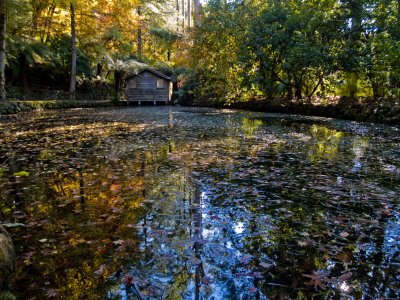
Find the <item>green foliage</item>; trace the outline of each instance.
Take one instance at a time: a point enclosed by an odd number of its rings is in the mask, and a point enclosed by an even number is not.
[[[343,1],[332,0],[316,1],[293,1],[281,2],[270,0],[261,2],[257,0],[229,1],[214,0],[209,2],[205,10],[204,20],[196,31],[194,46],[192,53],[193,67],[198,86],[194,91],[195,97],[205,104],[218,103],[226,105],[235,100],[245,101],[252,98],[286,97],[290,99],[310,98],[314,96],[338,95],[337,80],[339,77],[345,87],[340,95],[355,96],[391,97],[399,97],[399,88],[400,68],[398,63],[400,35],[398,1],[383,0]]]
[[[0,300],[16,300],[16,298],[11,292],[7,291],[0,291]]]
[[[57,62],[61,65],[63,69],[62,72],[67,75],[70,69],[71,51],[70,43],[71,45],[71,37],[68,35],[62,35],[55,38],[50,45],[51,50],[57,58]],[[77,52],[77,75],[82,75],[89,76],[92,74],[92,70],[88,56],[80,49],[78,47]]]
[[[15,173],[12,175],[19,177],[27,177],[29,176],[29,172],[25,171],[20,171]]]

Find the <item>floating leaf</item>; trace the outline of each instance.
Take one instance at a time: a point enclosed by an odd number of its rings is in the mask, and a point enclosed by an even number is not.
[[[190,261],[192,265],[198,265],[202,263],[203,262],[199,259],[194,257],[194,259],[193,257]]]
[[[22,223],[7,223],[3,224],[0,224],[1,225],[9,228],[18,227],[25,227],[26,225]]]
[[[261,261],[259,265],[262,267],[267,269],[271,267],[272,266],[274,265],[272,264],[262,262]]]
[[[247,264],[251,261],[252,257],[251,255],[246,254],[242,256],[240,260],[240,263],[245,264]]]
[[[106,264],[105,266],[104,264],[100,266],[94,273],[94,274],[99,276],[100,275],[101,275],[105,272],[106,268]]]
[[[47,296],[45,297],[52,298],[53,298],[57,296],[58,292],[56,289],[46,289],[45,295]]]
[[[19,177],[25,177],[29,176],[30,173],[26,171],[19,171],[21,172],[17,172],[13,174],[14,176]]]
[[[254,293],[258,291],[258,289],[257,288],[253,286],[254,287],[249,288],[248,291],[250,293]]]
[[[299,246],[304,247],[308,245],[308,241],[299,241],[297,242]]]
[[[347,280],[351,278],[352,276],[352,272],[348,272],[343,274],[339,277],[337,278],[338,282],[342,282]]]

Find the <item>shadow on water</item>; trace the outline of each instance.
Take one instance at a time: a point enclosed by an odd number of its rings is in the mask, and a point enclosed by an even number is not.
[[[400,186],[399,128],[312,118],[224,110],[160,107],[141,107],[110,110],[71,110],[20,115],[0,120],[0,156],[1,220],[13,236],[18,258],[18,269],[13,280],[14,293],[21,299],[244,299],[376,298],[395,299],[400,297],[400,224],[398,199]]]

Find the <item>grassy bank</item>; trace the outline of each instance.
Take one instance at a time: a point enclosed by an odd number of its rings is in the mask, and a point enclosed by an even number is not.
[[[0,102],[0,115],[15,114],[15,113],[32,111],[36,110],[55,109],[75,108],[90,107],[106,107],[115,106],[114,101],[75,101],[61,100],[25,101],[18,100],[16,101],[8,101]]]
[[[376,101],[372,99],[352,99],[344,97],[326,101],[313,101],[309,102],[303,101],[290,101],[282,99],[266,100],[256,100],[247,102],[235,103],[229,107],[257,111],[281,113],[326,117],[367,122],[382,123],[396,125],[400,125],[400,106],[398,101],[388,100],[384,100]]]

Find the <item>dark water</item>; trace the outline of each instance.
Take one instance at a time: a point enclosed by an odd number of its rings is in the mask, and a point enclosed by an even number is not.
[[[13,292],[20,299],[324,299],[400,299],[400,133],[399,128],[322,119],[232,111],[167,107],[144,107],[112,110],[71,110],[24,114],[0,119],[0,219],[13,237],[17,253],[17,271],[12,282]]]

